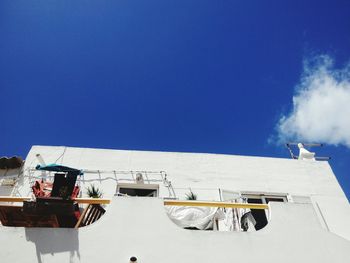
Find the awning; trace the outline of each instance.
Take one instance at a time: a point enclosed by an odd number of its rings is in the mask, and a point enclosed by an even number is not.
[[[54,164],[44,165],[37,165],[36,168],[38,170],[50,171],[61,172],[75,173],[79,175],[83,174],[83,171],[78,169],[73,168],[61,165],[53,163]]]

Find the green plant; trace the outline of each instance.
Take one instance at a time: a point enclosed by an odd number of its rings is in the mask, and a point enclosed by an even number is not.
[[[190,188],[190,192],[188,193],[186,193],[186,200],[197,200],[197,195],[193,193],[191,189]]]
[[[92,184],[88,187],[87,188],[87,195],[91,198],[100,198],[104,195],[103,194],[99,188]]]

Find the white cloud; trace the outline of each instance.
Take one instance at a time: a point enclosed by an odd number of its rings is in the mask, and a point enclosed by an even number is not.
[[[293,140],[305,142],[323,142],[329,144],[337,145],[341,144],[350,147],[350,65],[342,69],[334,69],[333,60],[328,56],[320,56],[312,60],[305,61],[304,66],[304,72],[299,84],[296,89],[293,99],[293,107],[290,113],[281,117],[276,127],[278,135],[278,139],[285,142],[289,140]]]

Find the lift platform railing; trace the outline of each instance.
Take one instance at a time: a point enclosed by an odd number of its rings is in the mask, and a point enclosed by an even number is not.
[[[80,204],[108,204],[112,201],[110,199],[98,198],[74,198],[70,200],[72,200]],[[21,202],[28,201],[32,200],[32,197],[20,197],[4,196],[0,196],[0,202]]]
[[[267,209],[270,207],[266,204],[262,204],[242,203],[222,202],[218,201],[191,201],[185,200],[187,201],[177,200],[165,200],[163,205],[170,206],[183,206],[204,207],[210,207],[231,208],[239,208],[260,209]]]
[[[164,200],[164,206],[182,206],[205,207],[209,207],[232,208],[238,208],[259,209],[269,209],[268,204],[263,204],[241,203],[224,202],[218,201],[204,201],[172,200]],[[75,198],[71,200],[73,200],[80,204],[110,204],[111,199],[98,198]],[[4,196],[0,196],[0,202],[19,202],[28,201],[32,199],[31,197],[18,197]]]

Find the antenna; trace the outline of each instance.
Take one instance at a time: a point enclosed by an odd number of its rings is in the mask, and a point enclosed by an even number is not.
[[[302,143],[303,146],[310,147],[322,147],[325,146],[321,143]],[[286,144],[286,145],[293,146],[298,146],[299,143],[291,142],[287,143]]]
[[[313,159],[319,161],[327,161],[331,159],[331,157],[316,157],[315,158],[314,153],[309,152],[303,147],[322,147],[325,145],[321,143],[305,143],[287,142],[289,143],[285,143],[285,145],[288,150],[290,154],[292,159],[305,159],[300,155],[302,154],[296,155],[294,154],[293,149],[294,148],[298,147],[300,151],[308,152],[308,155],[310,159]],[[304,150],[301,150],[302,149]]]

